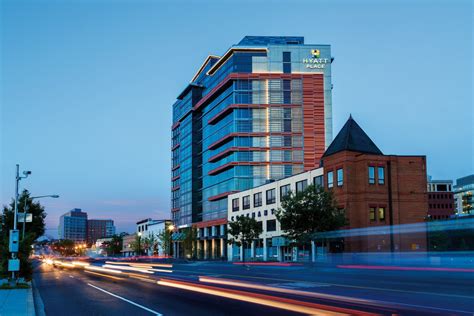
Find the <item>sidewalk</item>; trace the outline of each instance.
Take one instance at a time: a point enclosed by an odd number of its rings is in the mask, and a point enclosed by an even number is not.
[[[27,289],[22,289],[0,290],[0,316],[35,316],[35,311],[32,290],[31,288]]]

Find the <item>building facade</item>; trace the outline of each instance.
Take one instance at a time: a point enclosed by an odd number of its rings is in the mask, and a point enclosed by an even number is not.
[[[431,178],[428,182],[428,215],[430,219],[435,220],[441,220],[450,218],[455,212],[455,207],[453,189],[453,180],[431,180]]]
[[[318,167],[322,154],[332,139],[331,64],[332,60],[330,46],[304,44],[304,37],[261,37],[247,36],[221,56],[209,56],[204,62],[173,106],[171,191],[172,195],[172,219],[175,226],[179,229],[195,226],[200,230],[201,249],[209,248],[205,241],[218,244],[225,233],[223,227],[227,220],[228,195]]]
[[[136,232],[135,234],[126,235],[122,237],[122,251],[121,249],[122,256],[126,257],[130,257],[136,255],[133,245],[135,243],[137,236]]]
[[[152,255],[165,256],[165,245],[161,241],[160,236],[167,230],[169,230],[170,225],[172,225],[171,220],[157,220],[152,223],[148,225],[147,233],[146,231],[145,236],[151,238],[157,242],[153,245],[151,245],[147,251],[148,255]]]
[[[474,215],[474,199],[473,195],[474,191],[474,174],[464,177],[460,178],[456,180],[456,184],[454,187],[454,193],[456,210],[456,214],[459,216]]]
[[[98,239],[111,237],[115,234],[115,230],[114,221],[110,219],[89,219],[87,222],[87,240],[88,244],[94,244]]]
[[[87,213],[80,210],[82,209],[75,208],[61,216],[58,229],[58,235],[59,239],[65,239],[72,240],[76,242],[87,242]]]
[[[275,216],[275,212],[281,205],[281,198],[290,191],[297,192],[304,189],[310,184],[321,186],[333,192],[339,209],[344,209],[348,223],[347,229],[374,228],[416,223],[421,223],[425,221],[428,208],[426,170],[426,158],[422,156],[406,156],[384,155],[353,119],[349,119],[321,158],[323,167],[251,189],[230,195],[228,205],[228,221],[235,221],[238,215],[251,217],[262,223],[263,232],[259,240],[255,241],[250,249],[244,249],[229,245],[228,260],[238,260],[244,251],[247,258],[251,257],[257,260],[308,261],[316,250],[314,246],[303,249],[291,246],[290,241],[286,239],[278,221]],[[419,251],[426,250],[426,233],[416,233],[410,234],[394,233],[396,234],[364,235],[342,239],[333,244],[331,251],[360,252]]]

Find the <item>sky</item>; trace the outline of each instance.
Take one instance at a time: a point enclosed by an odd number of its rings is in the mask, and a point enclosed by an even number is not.
[[[14,195],[15,164],[19,162],[21,170],[32,170],[32,175],[21,182],[21,189],[27,188],[33,195],[59,194],[61,198],[40,200],[47,210],[47,235],[55,236],[60,215],[73,208],[82,208],[92,218],[114,218],[118,232],[135,230],[135,221],[145,218],[170,218],[170,135],[172,105],[209,53],[220,55],[247,35],[282,35],[303,36],[308,44],[330,44],[334,61],[332,65],[334,136],[351,114],[385,154],[426,155],[429,175],[436,179],[455,179],[474,172],[473,60],[473,7],[471,1],[297,1],[202,1],[86,0],[80,1],[2,0],[1,4],[0,125],[0,204],[6,205]]]

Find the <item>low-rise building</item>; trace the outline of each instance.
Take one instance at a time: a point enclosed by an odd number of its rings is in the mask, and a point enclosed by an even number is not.
[[[122,248],[121,252],[124,257],[128,257],[136,255],[135,250],[133,246],[136,240],[137,234],[132,234],[128,235],[124,235],[122,238]]]
[[[95,243],[97,239],[111,237],[115,234],[115,230],[114,221],[110,219],[89,219],[87,222],[87,243],[91,244]]]
[[[456,215],[461,216],[474,215],[474,195],[473,197],[474,189],[474,173],[473,175],[469,175],[465,177],[460,178],[456,180],[456,184],[454,187],[454,194],[456,210]]]
[[[303,261],[309,260],[316,251],[314,243],[309,247],[301,249],[291,246],[291,241],[286,238],[274,213],[281,205],[281,198],[290,191],[297,192],[304,189],[310,184],[320,185],[333,192],[339,209],[344,209],[348,223],[346,229],[383,227],[413,223],[421,223],[425,221],[428,208],[427,191],[426,156],[406,156],[384,155],[351,116],[322,157],[322,167],[254,188],[229,195],[228,204],[228,221],[234,221],[238,215],[252,217],[262,223],[263,232],[258,240],[254,241],[250,249],[229,245],[228,250],[228,260],[235,260],[241,258],[243,252],[255,260]],[[398,234],[361,235],[330,244],[331,251],[359,252],[376,251],[426,251],[426,235],[420,232],[411,234]]]
[[[142,235],[151,240],[154,240],[155,244],[149,245],[149,249],[147,251],[148,255],[154,255],[163,256],[165,253],[165,245],[162,244],[160,236],[172,225],[172,220],[156,220],[149,224],[148,223],[147,231]]]
[[[434,220],[438,220],[447,219],[453,215],[455,211],[454,196],[452,191],[453,187],[453,180],[431,180],[431,178],[428,182],[428,215],[430,219]]]
[[[78,208],[76,208],[62,215],[60,218],[58,230],[58,235],[60,240],[72,240],[79,243],[86,242],[87,238],[87,213]]]

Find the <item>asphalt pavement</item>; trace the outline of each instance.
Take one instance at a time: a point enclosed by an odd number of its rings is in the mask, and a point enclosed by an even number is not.
[[[299,315],[303,314],[334,315],[370,314],[433,315],[474,315],[474,274],[470,271],[432,271],[406,270],[400,271],[338,266],[245,266],[219,262],[174,263],[170,268],[140,266],[141,263],[119,264],[115,267],[109,262],[99,260],[91,262],[87,269],[67,263],[63,265],[35,262],[34,280],[43,301],[46,315],[241,315]],[[142,269],[150,269],[147,273]]]

